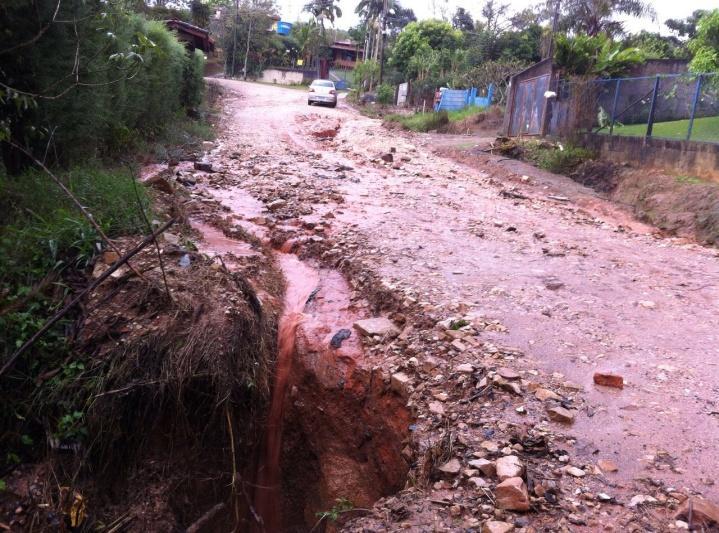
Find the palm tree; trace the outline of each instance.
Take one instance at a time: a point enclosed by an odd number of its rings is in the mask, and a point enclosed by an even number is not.
[[[308,22],[308,23],[295,25],[293,28],[293,36],[298,45],[299,51],[306,66],[310,66],[312,57],[314,55],[319,44],[319,34],[317,24],[313,21]]]
[[[364,58],[378,59],[381,43],[381,34],[383,30],[383,22],[382,17],[386,15],[386,11],[395,6],[395,0],[360,0],[355,10],[355,12],[364,20],[366,28],[365,47]]]
[[[646,16],[655,17],[655,12],[651,3],[640,0],[564,0],[562,8],[563,14],[562,26],[579,34],[583,33],[593,37],[602,33],[611,36],[623,33],[623,23],[612,18],[618,15],[641,17]]]
[[[303,10],[310,13],[320,25],[322,34],[324,36],[325,29],[323,20],[328,19],[333,26],[335,20],[342,17],[342,9],[335,3],[339,0],[313,0],[305,5]]]

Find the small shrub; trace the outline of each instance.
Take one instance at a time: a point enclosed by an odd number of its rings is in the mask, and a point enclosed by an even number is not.
[[[438,130],[449,123],[449,117],[446,111],[426,113],[416,113],[412,115],[389,115],[385,117],[386,121],[399,123],[405,129],[418,132],[426,132]]]
[[[594,158],[594,153],[590,150],[580,147],[569,145],[565,146],[561,145],[549,145],[545,143],[536,142],[534,143],[528,143],[525,147],[525,157],[540,168],[559,174],[567,174],[573,171],[584,162]]]
[[[394,101],[394,89],[391,85],[387,84],[383,84],[378,87],[376,93],[376,99],[377,103],[384,105],[391,105]]]

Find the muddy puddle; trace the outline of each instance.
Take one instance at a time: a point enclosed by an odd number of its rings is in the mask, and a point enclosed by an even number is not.
[[[353,326],[356,321],[371,316],[366,303],[351,299],[352,291],[340,273],[300,259],[296,254],[302,245],[302,238],[281,243],[271,253],[286,282],[285,298],[278,328],[278,349],[269,411],[265,415],[265,431],[254,482],[253,507],[265,524],[255,526],[255,531],[308,531],[317,525],[318,513],[331,510],[341,500],[356,508],[368,508],[377,500],[403,488],[409,466],[401,453],[407,445],[411,416],[403,398],[389,389],[387,377],[373,371],[371,362],[366,360],[362,342]],[[269,246],[268,229],[259,224],[267,215],[262,204],[240,189],[211,191],[243,224],[244,228]],[[225,236],[222,231],[206,223],[193,220],[192,225],[203,237],[198,244],[200,251],[209,255],[230,258],[256,253],[249,244]]]

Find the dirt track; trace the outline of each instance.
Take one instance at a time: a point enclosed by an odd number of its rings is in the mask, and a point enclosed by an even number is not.
[[[510,347],[525,356],[502,361],[522,373],[523,378],[573,390],[576,383],[585,391],[573,405],[579,408],[575,423],[567,430],[572,464],[590,465],[603,458],[615,460],[620,470],[608,480],[614,496],[625,502],[635,494],[647,494],[646,478],[657,486],[687,488],[717,501],[719,418],[719,261],[716,250],[660,237],[615,206],[568,179],[489,155],[478,156],[470,167],[432,152],[433,137],[385,131],[378,121],[364,118],[343,104],[336,109],[308,107],[302,91],[218,79],[227,92],[221,144],[212,154],[215,163],[235,177],[234,185],[268,204],[280,197],[290,201],[284,216],[288,237],[309,240],[299,228],[327,227],[323,236],[339,256],[350,251],[354,259],[409,304],[439,318],[474,315],[499,324],[480,333],[484,354],[493,346]],[[550,425],[540,403],[509,395],[505,404],[505,421],[525,425],[529,417],[514,410],[523,405],[529,412],[531,424]],[[241,194],[214,191],[239,218],[259,217],[263,211]],[[432,351],[450,365],[474,360],[473,344],[457,349],[447,346]],[[591,379],[596,370],[622,374],[626,384],[623,391],[595,386]],[[446,406],[447,418],[464,433],[472,432],[451,416],[451,401]],[[394,163],[387,164],[378,158],[393,149]],[[416,402],[420,420],[428,415],[424,403]],[[404,369],[401,356],[392,368]]]

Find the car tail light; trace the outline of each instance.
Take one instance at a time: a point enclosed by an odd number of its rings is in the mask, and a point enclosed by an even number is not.
[[[335,92],[337,91],[333,89],[329,91],[329,94],[334,95],[338,94]]]

